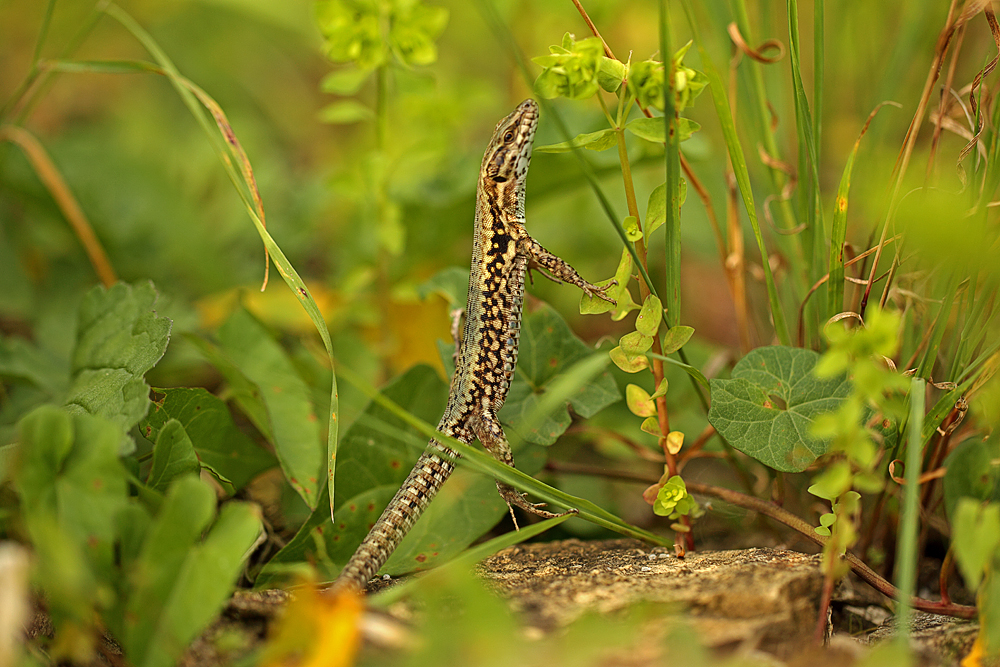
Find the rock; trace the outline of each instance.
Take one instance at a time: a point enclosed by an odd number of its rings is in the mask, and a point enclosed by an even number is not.
[[[587,611],[612,612],[644,602],[669,604],[688,611],[692,622],[707,646],[715,648],[739,647],[743,650],[759,650],[784,658],[800,652],[812,642],[823,579],[816,556],[765,548],[712,552],[690,552],[685,559],[677,559],[671,551],[632,540],[611,540],[591,542],[567,541],[515,546],[495,554],[480,565],[480,573],[536,631],[547,632],[566,625]]]
[[[978,634],[978,624],[946,616],[915,611],[913,615],[910,645],[920,658],[921,665],[958,666],[970,650]],[[877,644],[894,639],[896,632],[895,617],[891,617],[865,638],[869,644]]]

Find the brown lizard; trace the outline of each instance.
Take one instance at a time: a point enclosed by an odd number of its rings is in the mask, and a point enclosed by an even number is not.
[[[525,232],[525,185],[538,117],[538,105],[529,98],[498,123],[485,153],[478,182],[474,240],[465,325],[447,405],[437,430],[468,444],[477,438],[497,460],[513,467],[512,454],[497,415],[506,398],[516,364],[526,268],[530,265],[546,272],[558,282],[564,281],[580,287],[587,295],[614,303],[605,293],[615,282],[599,287],[583,280],[572,267],[548,251]],[[453,471],[456,452],[432,439],[405,481],[334,583],[332,589],[363,589],[388,558]],[[530,502],[514,488],[497,480],[498,491],[507,504],[546,518],[558,516]]]

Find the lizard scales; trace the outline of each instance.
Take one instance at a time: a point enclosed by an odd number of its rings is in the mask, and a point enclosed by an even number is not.
[[[529,261],[558,281],[573,283],[589,295],[610,301],[605,292],[611,285],[598,287],[582,279],[572,267],[545,249],[525,232],[525,185],[538,116],[538,105],[528,98],[497,125],[483,158],[477,189],[474,239],[464,332],[450,386],[448,402],[437,430],[468,444],[477,438],[497,460],[514,467],[511,451],[497,416],[506,398],[516,364],[523,299],[525,274]],[[332,588],[361,590],[383,565],[454,470],[454,464],[440,453],[455,458],[458,454],[432,439],[401,487],[340,574]],[[498,491],[507,503],[544,517],[557,516],[530,502],[514,488],[497,480]]]

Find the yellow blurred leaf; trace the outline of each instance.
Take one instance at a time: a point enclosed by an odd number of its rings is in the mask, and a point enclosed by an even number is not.
[[[684,433],[677,431],[671,431],[666,438],[666,446],[669,453],[675,455],[681,450],[684,440]]]
[[[354,664],[360,641],[359,623],[364,607],[362,596],[349,590],[335,595],[318,591],[315,585],[311,584],[296,590],[296,597],[290,604],[265,647],[260,664],[264,667],[348,667]]]

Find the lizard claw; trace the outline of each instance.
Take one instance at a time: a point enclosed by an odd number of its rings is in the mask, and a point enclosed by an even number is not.
[[[588,284],[582,288],[586,295],[592,298],[599,298],[616,306],[617,306],[617,301],[607,296],[607,292],[611,287],[619,285],[618,284],[617,280],[613,279],[608,284],[601,286],[596,286],[588,283]]]

